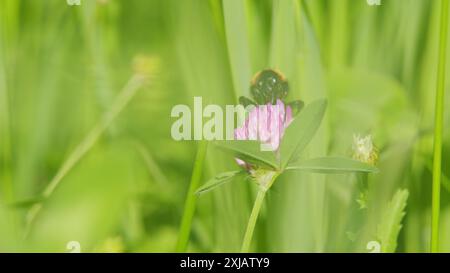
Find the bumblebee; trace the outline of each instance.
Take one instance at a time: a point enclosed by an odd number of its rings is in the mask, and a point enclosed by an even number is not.
[[[304,104],[301,100],[297,100],[287,103],[285,101],[289,91],[289,85],[285,77],[280,73],[274,70],[270,69],[266,69],[259,72],[255,75],[251,81],[250,92],[252,99],[251,99],[242,95],[239,99],[239,103],[245,107],[249,105],[255,105],[276,104],[278,99],[282,101],[287,105],[291,107],[294,115],[296,114],[303,108]]]

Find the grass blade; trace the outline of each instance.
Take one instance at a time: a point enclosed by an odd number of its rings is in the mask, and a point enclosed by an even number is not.
[[[45,189],[41,197],[45,199],[51,195],[63,179],[70,171],[86,154],[95,144],[106,129],[108,128],[118,115],[125,107],[144,83],[146,78],[141,75],[136,75],[130,79],[130,80],[116,99],[109,112],[108,111],[100,122],[96,125],[79,145],[75,149],[62,165],[54,177]],[[27,230],[25,236],[26,236],[33,221],[36,217],[42,207],[42,204],[37,204],[31,208],[27,217]]]
[[[192,174],[190,184],[185,202],[183,215],[179,232],[179,235],[176,247],[176,252],[185,252],[187,248],[190,233],[192,224],[192,220],[195,212],[197,197],[195,194],[195,192],[199,185],[202,177],[204,162],[206,154],[207,148],[207,141],[203,141],[199,144],[195,160]]]
[[[40,203],[44,201],[44,198],[40,197],[34,197],[36,198],[32,198],[24,200],[15,201],[11,203],[7,203],[6,206],[9,208],[18,209],[27,208],[27,209],[36,204]]]
[[[443,127],[444,105],[445,76],[447,36],[448,22],[448,0],[442,0],[441,4],[441,18],[440,33],[439,56],[436,95],[435,118],[434,143],[433,156],[433,172],[432,195],[431,244],[431,252],[438,252],[439,234],[439,223],[440,201],[441,170]]]
[[[245,95],[248,94],[248,86],[250,81],[251,73],[249,54],[249,49],[245,13],[245,1],[237,0],[223,0],[224,21],[225,23],[226,37],[234,88],[235,92],[235,99],[241,95]]]

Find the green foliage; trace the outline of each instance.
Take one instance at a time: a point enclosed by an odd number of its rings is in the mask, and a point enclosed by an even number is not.
[[[431,211],[431,182],[434,175],[434,219],[442,212],[441,228],[435,222],[433,231],[440,234],[439,250],[450,250],[450,238],[448,234],[450,197],[447,190],[438,193],[440,172],[444,188],[448,189],[450,140],[450,103],[442,69],[450,57],[439,44],[446,33],[440,30],[441,1],[382,0],[382,6],[368,6],[366,1],[292,0],[174,0],[82,1],[82,6],[69,6],[62,0],[31,1],[23,0],[0,0],[0,252],[40,251],[65,252],[68,241],[79,240],[83,251],[169,252],[175,250],[183,217],[187,214],[183,230],[183,251],[227,252],[239,250],[258,189],[251,183],[224,184],[241,177],[234,157],[259,165],[258,174],[286,170],[267,194],[267,206],[260,202],[261,211],[251,249],[262,252],[365,252],[367,243],[375,239],[380,240],[384,252],[424,252],[430,249],[429,238]],[[236,104],[240,95],[249,97],[252,76],[265,69],[272,69],[284,75],[290,87],[286,102],[300,100],[306,103],[286,132],[279,153],[261,152],[258,142],[222,142],[215,150],[211,144],[193,180],[196,143],[187,141],[175,142],[170,135],[172,107],[177,104],[191,104],[193,96],[202,96],[205,104]],[[354,134],[371,135],[379,151],[379,163],[374,167],[350,160]],[[136,85],[135,76],[148,72],[152,72],[148,80]],[[440,84],[437,108],[435,93],[438,78]],[[360,177],[366,177],[364,190],[360,188]],[[434,137],[443,144],[437,143],[433,160]],[[197,199],[196,190],[208,193]],[[353,232],[353,241],[348,240],[347,231]],[[201,187],[201,181],[214,177]],[[438,151],[443,146],[441,162]],[[435,115],[440,125],[435,127]]]
[[[283,169],[291,162],[295,160],[297,155],[302,152],[314,136],[320,125],[325,112],[326,106],[327,104],[325,100],[319,100],[313,102],[306,106],[287,128],[280,147],[281,161],[281,168]]]
[[[408,190],[400,189],[394,195],[392,199],[384,210],[383,215],[379,224],[377,228],[377,237],[381,245],[381,251],[385,253],[390,252],[395,252],[397,245],[398,236],[402,227],[402,221],[405,215],[405,210],[407,203],[409,193]]]
[[[201,187],[196,190],[196,194],[202,194],[212,190],[221,185],[230,181],[238,175],[243,173],[243,171],[231,171],[229,172],[221,173],[216,175],[212,178],[206,182]]]
[[[271,151],[261,151],[261,142],[249,140],[243,141],[217,141],[216,143],[218,147],[225,150],[230,152],[237,157],[250,163],[258,164],[266,166],[270,168],[279,169],[277,161],[275,157],[275,153]]]
[[[378,172],[377,168],[368,164],[362,162],[347,158],[339,157],[325,157],[321,158],[317,158],[311,159],[290,165],[287,168],[287,170],[294,170],[311,172],[320,173],[354,173],[352,172],[360,173],[358,172],[371,173]]]

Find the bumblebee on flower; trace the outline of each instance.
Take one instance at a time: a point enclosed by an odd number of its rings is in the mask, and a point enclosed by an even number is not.
[[[327,104],[326,100],[317,100],[304,107],[303,102],[298,100],[290,102],[285,102],[289,89],[288,82],[282,74],[270,69],[258,72],[251,82],[250,91],[252,98],[240,97],[239,101],[247,110],[249,105],[251,108],[242,125],[234,130],[234,141],[219,142],[217,145],[227,151],[232,153],[241,170],[221,173],[212,178],[197,190],[197,194],[202,194],[228,182],[239,175],[245,175],[258,185],[258,191],[244,236],[241,252],[249,252],[254,229],[263,203],[265,195],[281,174],[287,171],[294,171],[324,173],[368,173],[378,171],[373,165],[354,159],[335,157],[322,157],[300,161],[298,155],[301,155],[319,128],[325,112]],[[367,151],[366,146],[362,145],[362,154]]]

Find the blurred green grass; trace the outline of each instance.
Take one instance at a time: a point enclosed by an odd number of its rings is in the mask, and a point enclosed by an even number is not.
[[[81,6],[68,6],[65,1],[1,0],[0,6],[0,252],[42,251],[64,252],[69,241],[80,241],[83,251],[174,252],[197,143],[174,141],[170,135],[170,109],[177,104],[192,104],[194,96],[202,96],[205,103],[224,105],[236,103],[238,96],[247,94],[252,74],[269,67],[281,70],[291,85],[290,98],[308,101],[325,97],[330,101],[325,121],[307,153],[311,156],[350,155],[353,134],[372,134],[380,151],[379,174],[370,177],[369,208],[366,221],[357,240],[350,240],[347,228],[353,217],[354,193],[357,189],[355,177],[307,174],[284,175],[270,193],[257,226],[253,249],[257,251],[294,252],[367,252],[366,243],[374,239],[389,202],[400,187],[408,189],[409,195],[396,252],[423,252],[429,250],[432,142],[440,6],[438,1],[416,0],[382,0],[381,6],[369,6],[365,0],[190,0],[184,1],[164,0],[81,0]],[[211,252],[238,251],[256,192],[253,184],[239,180],[198,199],[188,250]],[[134,74],[133,61],[140,56],[152,59],[158,64],[148,84],[142,87],[89,151],[61,181],[53,194],[42,203],[42,210],[25,238],[28,206],[12,208],[6,204],[38,197],[78,145],[110,109],[123,87]],[[219,172],[237,168],[232,158],[210,147],[207,154],[203,180]],[[441,203],[441,251],[449,251],[450,194],[444,186]],[[445,128],[443,175],[450,178],[450,131]],[[449,128],[449,100],[445,100],[445,127]]]

